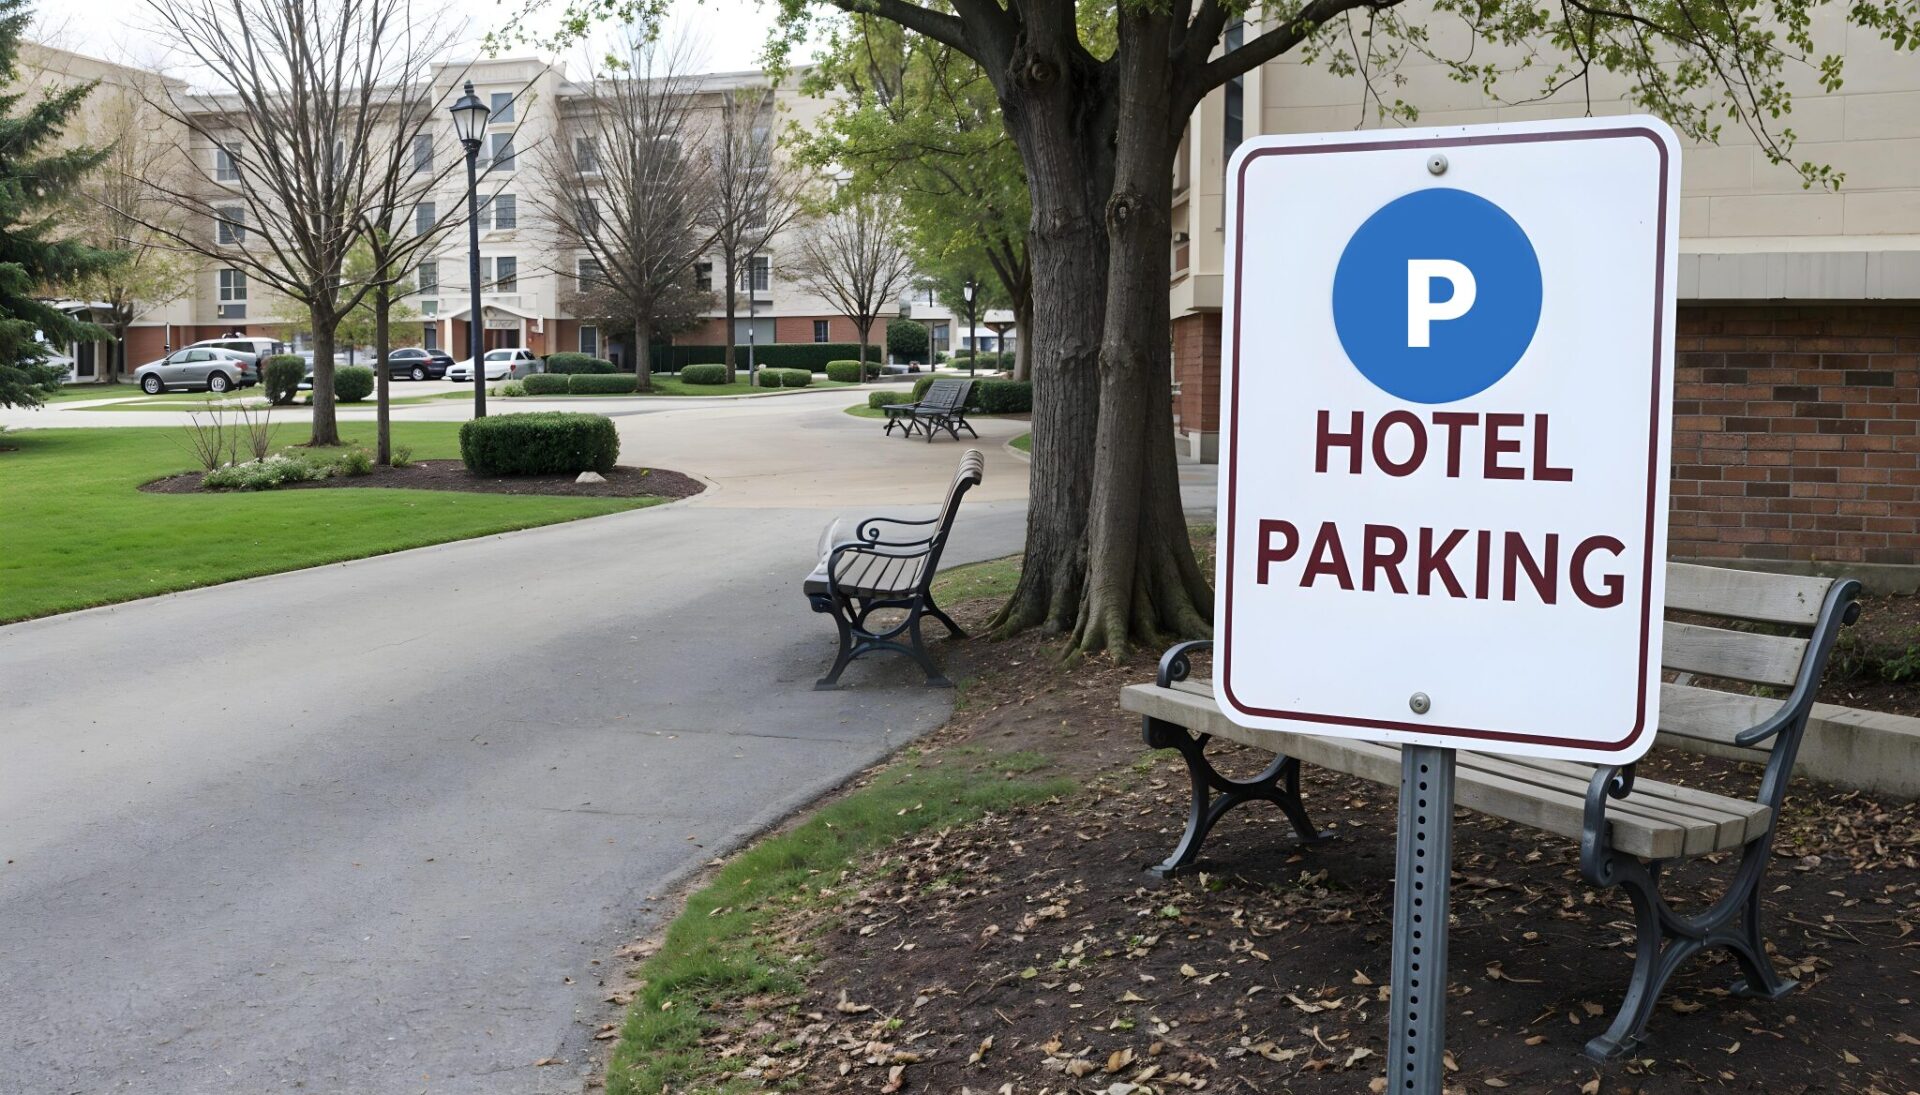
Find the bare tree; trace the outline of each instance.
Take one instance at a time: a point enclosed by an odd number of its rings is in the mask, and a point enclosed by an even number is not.
[[[860,335],[862,361],[867,360],[870,331],[883,307],[895,301],[912,284],[913,265],[901,241],[902,229],[897,202],[878,194],[864,194],[845,201],[800,235],[792,272],[798,282],[852,319]]]
[[[150,220],[145,223],[181,247],[233,268],[306,309],[314,342],[312,446],[340,444],[333,389],[335,329],[370,286],[345,285],[346,259],[367,222],[391,132],[384,123],[396,99],[407,99],[425,69],[411,0],[148,0],[171,44],[212,75],[212,94],[190,94],[172,88],[153,105],[190,134],[187,155],[193,177],[185,185],[153,184],[191,222],[184,231]]]
[[[775,98],[770,88],[728,90],[722,97],[717,137],[712,147],[713,173],[709,214],[725,286],[723,293],[726,327],[724,358],[727,384],[735,382],[735,334],[738,290],[746,267],[754,255],[765,251],[773,237],[793,222],[801,208],[801,179],[788,160],[778,154],[773,133]]]
[[[94,321],[114,338],[114,353],[103,370],[106,382],[116,383],[127,372],[126,337],[133,322],[182,298],[194,287],[199,261],[171,246],[166,236],[147,227],[147,223],[164,223],[177,230],[185,227],[175,207],[163,200],[149,180],[179,180],[186,167],[173,143],[157,136],[156,115],[143,94],[127,86],[96,88],[88,124],[82,126],[88,143],[108,150],[104,164],[85,181],[69,223],[76,235],[91,246],[121,253],[124,261],[86,275],[62,288],[76,296],[108,307],[94,310]]]
[[[687,45],[662,43],[642,28],[629,28],[616,51],[590,72],[566,122],[573,139],[549,143],[539,153],[546,182],[534,199],[544,227],[552,236],[558,274],[580,295],[619,302],[617,310],[629,320],[638,389],[650,390],[651,335],[662,307],[682,294],[685,276],[713,239],[702,221],[712,180],[707,157],[696,154],[705,137],[695,108],[699,77],[692,75]]]

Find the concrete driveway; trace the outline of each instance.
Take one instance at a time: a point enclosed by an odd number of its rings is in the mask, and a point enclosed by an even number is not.
[[[951,693],[921,688],[904,659],[856,664],[840,693],[809,690],[831,656],[831,628],[798,595],[820,526],[839,509],[925,512],[944,486],[962,446],[882,440],[878,422],[843,415],[847,393],[641,410],[618,418],[628,459],[702,474],[715,489],[686,503],[253,580],[0,628],[0,675],[6,694],[0,796],[0,1092],[550,1092],[578,1090],[600,1004],[596,960],[652,922],[673,880],[945,718]],[[987,483],[966,505],[948,559],[957,562],[1017,551],[1024,519],[1025,464],[1001,447],[1023,424],[983,423]]]

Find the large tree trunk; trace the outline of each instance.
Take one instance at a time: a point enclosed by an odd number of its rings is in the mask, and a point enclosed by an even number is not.
[[[310,306],[314,353],[314,379],[311,393],[312,423],[309,447],[330,447],[342,444],[337,425],[333,357],[335,334],[335,317],[320,306]]]
[[[737,297],[734,279],[734,255],[729,251],[723,254],[724,299],[725,322],[724,345],[724,382],[729,385],[736,382],[735,332],[737,311]]]
[[[1112,161],[1102,117],[1108,92],[1096,67],[1082,67],[1069,42],[1047,43],[1035,37],[1015,50],[1000,95],[1006,127],[1019,147],[1028,173],[1032,202],[1029,246],[1035,292],[1029,333],[1034,399],[1027,533],[1020,583],[992,624],[996,637],[1037,625],[1053,632],[1072,628],[1078,618],[1087,572],[1086,521],[1090,502],[1099,389],[1098,356],[1106,311],[1107,236],[1100,219],[1112,181]]]
[[[1105,213],[1111,260],[1107,273],[1107,306],[1101,352],[1098,436],[1088,526],[1089,571],[1073,639],[1077,652],[1125,651],[1137,644],[1210,635],[1211,589],[1193,557],[1181,502],[1173,443],[1169,365],[1170,331],[1167,302],[1170,271],[1171,157],[1178,130],[1169,116],[1168,16],[1123,8],[1119,70],[1119,122],[1114,188]]]
[[[382,465],[390,464],[392,452],[390,432],[390,369],[387,364],[390,348],[390,318],[391,302],[388,289],[384,284],[375,288],[374,366],[376,373],[376,444],[375,463]]]
[[[1016,381],[1028,381],[1032,379],[1032,345],[1033,301],[1030,283],[1015,301],[1014,309],[1017,344],[1012,378]]]
[[[637,392],[651,392],[651,359],[648,332],[649,322],[644,319],[636,319],[633,332],[633,340],[635,352]]]

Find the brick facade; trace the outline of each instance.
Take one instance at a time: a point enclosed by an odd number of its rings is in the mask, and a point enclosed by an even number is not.
[[[1682,306],[1677,326],[1670,552],[1676,557],[1709,560],[1749,559],[1801,563],[1920,564],[1920,306]]]
[[[1221,351],[1221,315],[1217,312],[1197,312],[1172,320],[1173,359],[1178,390],[1174,404],[1175,427],[1177,435],[1217,434],[1219,426]]]

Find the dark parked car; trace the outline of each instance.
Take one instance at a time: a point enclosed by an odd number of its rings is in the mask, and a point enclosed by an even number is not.
[[[454,361],[450,354],[438,349],[401,348],[390,352],[387,359],[390,376],[397,379],[425,380],[442,378]]]

